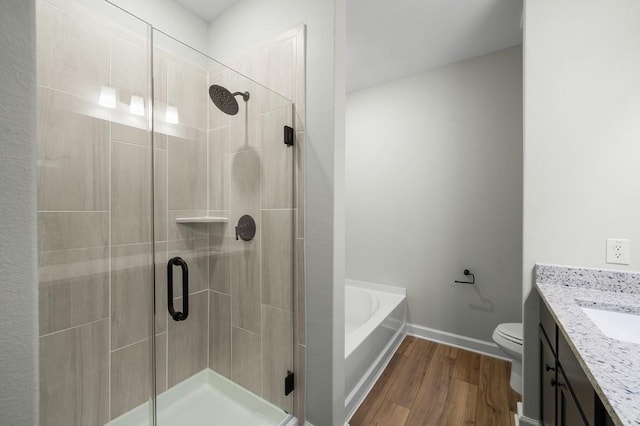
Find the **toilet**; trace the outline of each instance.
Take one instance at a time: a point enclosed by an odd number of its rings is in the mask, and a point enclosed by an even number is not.
[[[499,348],[509,356],[512,360],[510,383],[511,388],[518,393],[522,395],[522,369],[523,335],[523,323],[504,323],[498,325],[493,332],[492,338]]]

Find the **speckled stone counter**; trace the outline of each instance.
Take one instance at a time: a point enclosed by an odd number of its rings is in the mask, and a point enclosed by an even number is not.
[[[543,301],[549,309],[583,369],[616,425],[640,425],[640,345],[613,339],[605,336],[580,308],[585,307],[634,313],[640,315],[640,274],[626,272],[585,268],[578,268],[538,264],[536,268],[536,286]]]

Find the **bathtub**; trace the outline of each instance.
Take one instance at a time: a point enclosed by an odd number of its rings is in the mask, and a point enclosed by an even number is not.
[[[346,420],[350,419],[371,389],[393,355],[405,335],[406,313],[406,289],[351,280],[345,280],[345,360],[346,364],[345,395]]]

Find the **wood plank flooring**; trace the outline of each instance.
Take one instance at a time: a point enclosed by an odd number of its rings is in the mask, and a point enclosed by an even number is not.
[[[349,422],[350,426],[379,426],[448,425],[509,426],[514,425],[514,415],[520,396],[509,387],[510,363],[494,358],[413,337],[407,335],[370,393]]]

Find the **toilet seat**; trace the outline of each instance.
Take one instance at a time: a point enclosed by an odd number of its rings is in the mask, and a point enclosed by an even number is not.
[[[522,323],[504,323],[499,325],[498,325],[495,331],[501,337],[513,343],[521,346],[523,343],[523,327]]]

